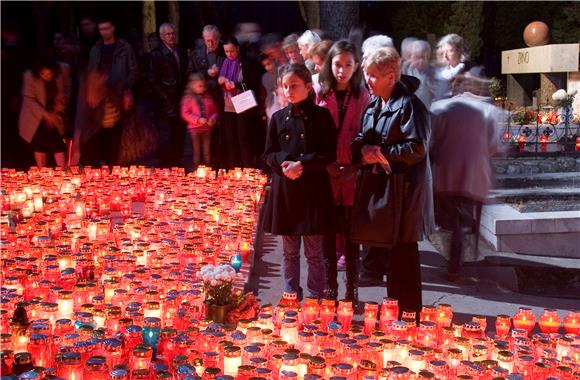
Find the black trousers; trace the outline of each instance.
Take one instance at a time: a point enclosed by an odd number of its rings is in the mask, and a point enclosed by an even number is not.
[[[463,242],[466,230],[470,232],[475,232],[476,242],[476,250],[479,237],[479,231],[481,215],[482,203],[473,199],[461,196],[437,194],[435,199],[436,201],[436,220],[439,225],[445,229],[451,231],[450,252],[449,251],[448,273],[458,273],[460,269],[462,256]]]
[[[420,260],[417,242],[411,243],[400,243],[391,248],[373,247],[369,247],[369,252],[376,258],[382,258],[382,269],[388,264],[387,277],[387,295],[398,300],[400,312],[405,311],[413,311],[419,314],[422,306],[422,290]]]
[[[220,126],[225,152],[225,167],[229,169],[236,167],[242,167],[246,168],[255,166],[254,148],[253,133],[255,129],[255,119],[253,110],[249,110],[240,114],[232,112],[224,112],[223,119]]]
[[[375,248],[368,246],[362,246],[361,255],[361,267],[359,275],[360,279],[371,280],[376,280],[383,281],[383,276],[387,274],[387,263],[385,260],[383,252]]]
[[[159,154],[160,166],[165,167],[182,166],[182,159],[185,140],[186,126],[184,121],[178,116],[174,116],[160,115],[159,124]]]
[[[111,128],[100,128],[81,148],[81,157],[80,162],[84,165],[89,165],[93,167],[99,167],[102,161],[103,163],[109,166],[117,165],[119,161],[119,153],[121,144],[121,140],[123,128],[122,118]]]
[[[330,289],[338,289],[337,274],[337,266],[336,243],[337,238],[343,239],[343,243],[345,251],[346,265],[347,288],[357,286],[358,278],[358,271],[359,253],[358,244],[355,244],[350,240],[352,220],[352,206],[336,206],[335,213],[337,220],[337,232],[324,235],[324,249],[326,272],[326,286]]]

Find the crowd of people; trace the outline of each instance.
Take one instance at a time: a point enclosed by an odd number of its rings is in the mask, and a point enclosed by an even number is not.
[[[309,30],[284,37],[272,34],[241,41],[233,36],[222,36],[217,25],[206,25],[201,32],[203,43],[189,51],[177,43],[176,26],[163,22],[157,35],[149,36],[150,52],[138,57],[130,44],[117,36],[111,19],[83,20],[84,44],[70,58],[56,50],[36,60],[33,68],[25,72],[19,128],[21,137],[31,145],[38,166],[46,166],[51,154],[57,166],[130,163],[130,150],[139,145],[146,152],[157,152],[158,166],[259,167],[273,177],[264,207],[263,230],[283,237],[285,289],[301,296],[299,255],[302,241],[308,266],[307,296],[338,298],[338,270],[346,270],[346,298],[357,302],[359,286],[382,284],[386,273],[388,295],[398,299],[402,310],[420,311],[422,301],[418,242],[434,232],[436,224],[451,231],[449,280],[459,277],[463,235],[468,227],[477,232],[482,204],[492,181],[488,158],[495,152],[495,116],[482,68],[469,63],[469,52],[462,37],[452,33],[439,39],[433,59],[432,46],[426,41],[414,38],[403,39],[399,55],[390,36],[372,35],[359,46],[346,39],[331,41],[320,31]],[[193,162],[182,163],[186,133],[191,137]]]

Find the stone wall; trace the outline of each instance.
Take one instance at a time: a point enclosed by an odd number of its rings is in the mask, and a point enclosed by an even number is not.
[[[497,174],[510,174],[508,175],[523,174],[551,173],[564,172],[575,172],[580,171],[580,157],[550,157],[528,158],[516,158],[511,157],[507,158],[492,158],[492,164]]]

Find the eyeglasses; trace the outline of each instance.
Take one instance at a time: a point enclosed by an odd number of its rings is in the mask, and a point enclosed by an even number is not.
[[[167,33],[162,33],[162,35],[176,35],[176,33],[174,32],[165,32]]]

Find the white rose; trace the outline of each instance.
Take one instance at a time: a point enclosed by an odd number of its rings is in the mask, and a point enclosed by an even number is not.
[[[567,95],[565,90],[561,89],[559,89],[552,95],[552,99],[556,101],[560,101],[565,100]]]

